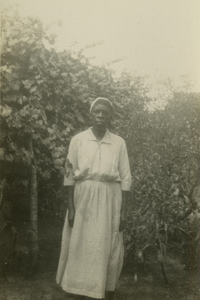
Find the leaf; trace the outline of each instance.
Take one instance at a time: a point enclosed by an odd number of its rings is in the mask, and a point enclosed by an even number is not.
[[[69,136],[69,131],[70,133],[71,129],[72,128],[68,127],[66,129],[62,131],[62,134],[68,136]]]
[[[42,127],[43,123],[43,120],[37,120],[34,125],[35,128],[37,128],[40,127],[38,128]]]
[[[189,198],[185,195],[184,194],[184,199],[186,204],[190,204],[190,202]]]
[[[4,218],[3,211],[0,210],[0,233],[3,231],[7,224],[7,222]]]
[[[25,180],[22,180],[22,184],[26,187],[28,186],[29,182],[27,179],[23,179]]]
[[[60,149],[58,148],[52,151],[52,157],[55,158],[59,158],[60,156]]]
[[[33,139],[36,140],[40,139],[41,137],[39,133],[34,134],[36,133],[32,134]]]
[[[16,91],[18,91],[20,88],[20,84],[19,83],[15,83],[13,86],[13,90]]]
[[[23,99],[22,98],[18,98],[17,100],[17,104],[18,102],[21,106],[23,103]]]
[[[39,80],[37,80],[37,82],[39,85],[43,83],[45,81],[41,79]]]
[[[27,80],[29,79],[22,81],[22,83],[23,83],[25,88],[28,89],[30,89],[33,82],[31,81],[33,80]]]
[[[32,44],[36,41],[34,39],[30,39],[26,42],[29,44]]]
[[[49,170],[45,170],[42,174],[43,179],[48,180],[49,180],[51,176],[51,172]]]
[[[5,151],[3,148],[0,148],[0,160],[3,160],[4,159],[4,155]]]
[[[35,93],[37,90],[37,86],[33,86],[30,90],[30,93]]]
[[[51,134],[55,133],[54,132],[54,130],[53,129],[49,127],[48,129],[47,127],[48,132]]]
[[[173,195],[178,196],[179,194],[179,189],[178,188],[174,191]]]
[[[50,75],[54,78],[57,76],[57,72],[55,71],[50,71]]]
[[[142,251],[139,251],[138,253],[138,257],[141,258],[143,257]]]
[[[27,247],[22,245],[16,244],[15,247],[14,251],[19,255],[20,254],[24,254],[28,255],[29,251]]]
[[[162,253],[159,249],[158,254],[158,260],[159,262],[163,262],[164,258]]]
[[[9,117],[10,116],[12,112],[12,108],[7,105],[3,106],[0,107],[1,112],[1,116],[5,118]]]
[[[76,116],[79,122],[80,121],[82,123],[84,123],[84,120],[81,114],[79,113],[77,113]]]
[[[62,158],[58,158],[60,159],[55,159],[54,161],[54,165],[57,167],[62,167],[64,163],[64,159]]]
[[[200,227],[197,228],[197,233],[195,239],[195,241],[198,241],[200,238]]]
[[[5,157],[4,155],[5,160],[9,162],[13,162],[14,158],[12,154],[5,154]]]
[[[16,143],[15,145],[12,141],[10,144],[9,142],[9,150],[16,151],[17,150]]]
[[[21,39],[22,42],[27,42],[29,39],[29,37],[27,36],[23,37]]]
[[[52,111],[53,109],[52,105],[47,105],[46,108],[47,110]]]
[[[63,77],[67,77],[68,75],[69,74],[65,72],[60,75]]]
[[[49,146],[51,143],[49,139],[47,138],[42,140],[42,144],[47,145],[45,146]]]

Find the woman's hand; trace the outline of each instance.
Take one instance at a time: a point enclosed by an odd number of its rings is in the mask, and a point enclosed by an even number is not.
[[[72,228],[74,223],[75,214],[74,201],[74,186],[66,186],[65,189],[66,187],[66,191],[68,202],[68,222],[70,227]]]
[[[129,191],[122,191],[122,205],[120,215],[120,221],[119,230],[120,232],[124,230],[126,226],[127,216],[127,206],[128,200],[130,193]]]
[[[75,215],[75,209],[74,208],[70,208],[68,212],[68,222],[70,227],[73,228],[74,221]]]
[[[126,228],[126,220],[122,220],[120,217],[120,224],[119,229],[120,233],[122,231]]]

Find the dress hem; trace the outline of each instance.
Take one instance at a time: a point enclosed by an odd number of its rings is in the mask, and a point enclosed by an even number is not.
[[[84,291],[86,290],[79,290],[66,287],[64,286],[66,285],[61,285],[62,289],[66,292],[78,295],[86,296],[94,298],[101,299],[105,297],[105,293],[104,293],[100,295],[99,293]]]

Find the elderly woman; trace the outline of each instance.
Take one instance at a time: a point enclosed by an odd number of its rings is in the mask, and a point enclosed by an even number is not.
[[[122,231],[125,229],[127,209],[127,200],[131,185],[131,176],[126,146],[124,140],[118,136],[111,133],[107,128],[110,121],[113,107],[111,102],[105,98],[98,98],[92,103],[90,111],[92,120],[92,127],[74,136],[71,141],[66,162],[66,171],[64,180],[64,184],[68,201],[68,211],[63,230],[61,251],[56,280],[66,292],[78,295],[86,296],[95,299],[103,299],[106,291],[109,299],[114,299],[114,293],[119,276],[122,268],[123,260],[123,240]],[[81,300],[86,297],[80,297]]]

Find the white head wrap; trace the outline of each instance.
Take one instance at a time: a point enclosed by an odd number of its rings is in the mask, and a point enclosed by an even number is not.
[[[95,99],[92,103],[90,107],[90,114],[91,112],[93,107],[99,100],[103,100],[109,102],[109,103],[112,109],[113,107],[113,106],[111,102],[111,101],[106,98],[100,97],[99,97]]]

